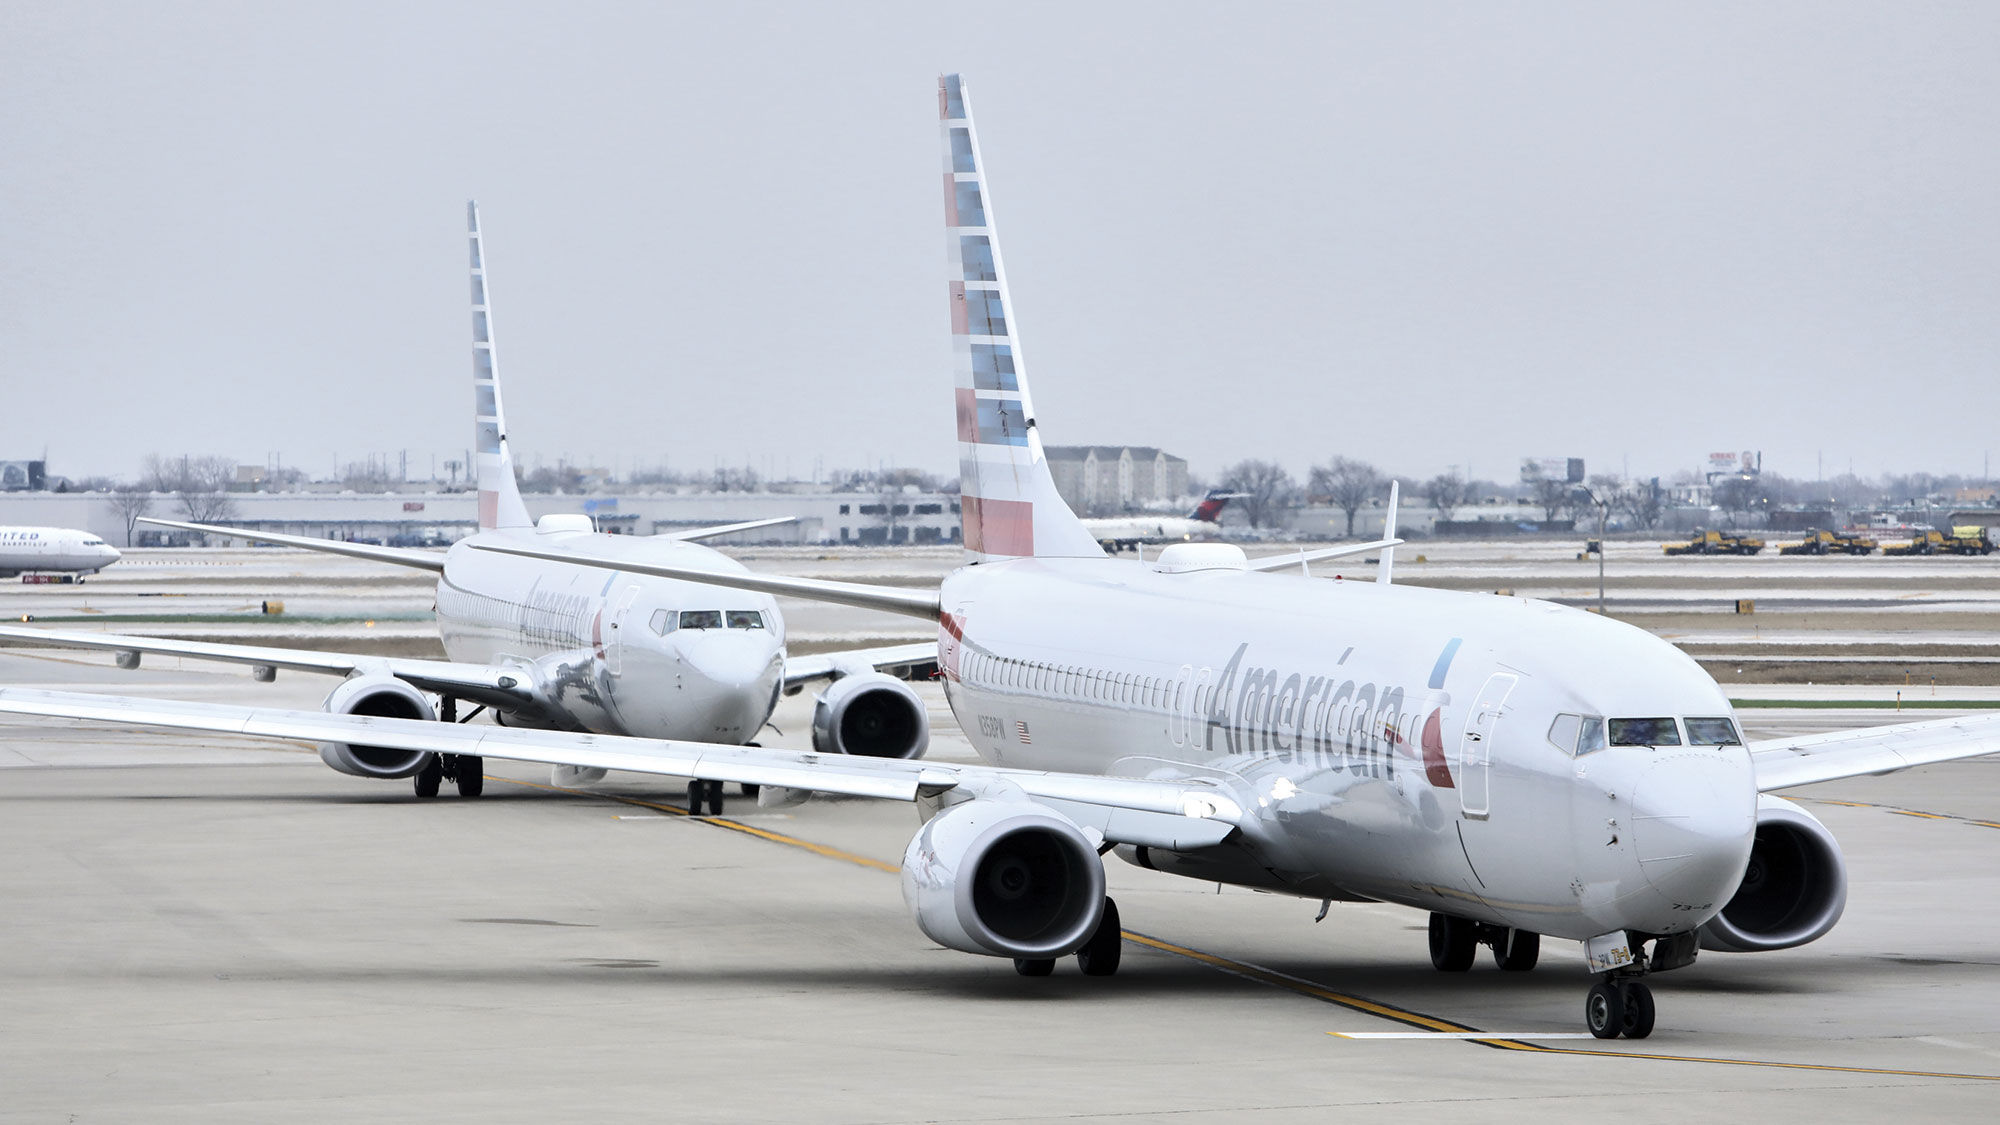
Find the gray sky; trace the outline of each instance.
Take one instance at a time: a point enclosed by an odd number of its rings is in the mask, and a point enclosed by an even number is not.
[[[146,451],[284,456],[312,471],[407,447],[417,472],[467,446],[471,431],[463,199],[482,201],[512,434],[525,459],[790,469],[908,463],[955,473],[934,76],[961,69],[971,87],[1044,437],[1053,443],[1158,443],[1208,473],[1241,456],[1273,456],[1297,473],[1339,452],[1416,476],[1458,465],[1504,479],[1525,455],[1585,456],[1593,469],[1668,474],[1719,450],[1763,449],[1766,468],[1797,476],[1919,468],[1976,474],[2000,438],[2000,5],[1984,3],[679,5],[11,3],[0,13],[0,459],[48,453],[57,473],[133,473]]]

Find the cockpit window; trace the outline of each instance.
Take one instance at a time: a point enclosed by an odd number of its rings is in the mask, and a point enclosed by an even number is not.
[[[664,609],[654,610],[650,620],[650,626],[655,633],[663,636],[675,629],[675,614],[671,611]]]
[[[103,540],[95,538],[88,538],[83,541],[85,546],[106,546]]]
[[[723,627],[723,616],[720,610],[704,610],[702,611],[681,611],[679,615],[679,629],[718,629]]]
[[[1742,745],[1741,740],[1732,720],[1726,717],[1690,717],[1685,719],[1689,744],[1699,746]]]
[[[1579,731],[1582,720],[1581,716],[1570,714],[1559,714],[1554,720],[1548,732],[1549,741],[1564,752],[1572,754],[1576,752]]]
[[[1576,751],[1578,756],[1604,749],[1606,745],[1604,718],[1597,716],[1584,716],[1582,723],[1582,727]]]
[[[760,612],[756,611],[736,610],[731,610],[726,613],[728,627],[734,629],[764,629],[764,623]]]
[[[1613,718],[1609,720],[1610,744],[1614,746],[1677,746],[1681,744],[1679,733],[1674,718]]]

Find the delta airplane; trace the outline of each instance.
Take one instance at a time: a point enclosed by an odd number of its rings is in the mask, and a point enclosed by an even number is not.
[[[28,573],[73,573],[83,575],[94,574],[122,558],[121,553],[97,536],[81,530],[45,527],[0,527],[0,578],[9,578]]]
[[[1845,866],[1836,840],[1807,811],[1769,791],[2000,751],[2000,718],[1954,719],[1755,743],[1743,743],[1725,693],[1691,658],[1653,635],[1613,620],[1536,600],[1394,586],[1394,540],[1251,561],[1232,544],[1174,544],[1152,561],[1110,559],[1058,498],[1041,449],[964,84],[954,74],[939,81],[966,565],[931,591],[607,560],[591,565],[889,611],[933,621],[948,702],[985,763],[965,765],[341,715],[0,688],[0,712],[89,719],[619,769],[914,801],[922,823],[903,856],[902,892],[921,932],[953,950],[1012,959],[1023,976],[1044,976],[1069,953],[1088,976],[1114,973],[1120,954],[1119,910],[1105,895],[1103,853],[1157,871],[1322,900],[1383,901],[1429,912],[1429,954],[1439,971],[1465,972],[1484,944],[1507,971],[1533,968],[1543,936],[1580,941],[1596,980],[1585,999],[1586,1026],[1600,1038],[1648,1036],[1655,1020],[1650,976],[1690,964],[1701,950],[1771,951],[1814,941],[1838,922],[1846,897]],[[1383,551],[1376,582],[1314,579],[1290,569],[1358,550]],[[555,551],[492,541],[475,550],[578,562]]]
[[[783,620],[772,596],[621,571],[624,560],[669,566],[691,573],[742,572],[740,563],[691,541],[788,521],[789,516],[639,538],[595,533],[586,515],[550,515],[531,523],[515,482],[488,307],[482,240],[476,204],[469,204],[479,531],[444,552],[392,548],[165,520],[148,523],[373,560],[437,573],[435,611],[448,662],[0,626],[0,641],[114,651],[129,669],[146,653],[251,664],[266,682],[281,668],[346,676],[323,704],[331,714],[458,722],[460,703],[490,710],[503,725],[733,744],[753,741],[783,694],[821,678],[835,681],[816,703],[814,745],[825,752],[915,758],[928,747],[925,705],[905,683],[880,668],[911,675],[931,667],[936,652],[921,643],[787,660]],[[338,772],[369,778],[412,779],[417,797],[435,797],[447,778],[468,798],[484,788],[480,757],[333,740],[320,747],[323,761]],[[690,788],[691,812],[722,813],[722,783],[697,780]],[[550,557],[532,561],[474,549],[495,543],[534,547]],[[559,784],[597,780],[603,772],[558,767]]]
[[[1186,517],[1142,516],[1124,516],[1081,520],[1083,524],[1107,553],[1136,549],[1139,545],[1213,538],[1221,535],[1218,518],[1227,501],[1244,494],[1218,489],[1209,491]]]

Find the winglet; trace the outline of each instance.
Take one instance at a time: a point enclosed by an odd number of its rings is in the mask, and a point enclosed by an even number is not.
[[[479,526],[482,530],[509,527],[528,527],[533,525],[519,493],[507,438],[491,321],[483,244],[476,201],[468,201],[475,405],[476,470]]]
[[[1399,508],[1399,480],[1392,478],[1384,529],[1382,538],[1388,542],[1381,552],[1376,581],[1380,584],[1386,585],[1391,584],[1393,563],[1394,545],[1401,541],[1396,539],[1396,527]]]
[[[1102,547],[1061,499],[1050,472],[1036,424],[994,227],[992,209],[964,84],[955,73],[940,78],[938,91],[943,145],[943,192],[946,217],[957,427],[961,465],[961,511],[966,552],[973,562],[1026,556],[1103,557]]]

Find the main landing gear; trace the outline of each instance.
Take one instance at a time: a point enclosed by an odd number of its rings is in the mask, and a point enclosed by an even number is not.
[[[705,806],[708,816],[720,816],[723,812],[723,781],[705,781],[697,779],[688,781],[688,815],[701,816]]]
[[[1478,947],[1484,945],[1491,949],[1495,963],[1502,971],[1521,972],[1532,970],[1538,962],[1540,941],[1538,933],[1433,912],[1429,918],[1429,950],[1434,968],[1443,972],[1464,972],[1470,970],[1477,956]]]
[[[434,754],[413,777],[414,793],[419,798],[426,799],[438,797],[443,780],[452,780],[461,798],[476,798],[483,792],[483,756]]]
[[[1106,896],[1099,923],[1089,939],[1075,953],[1079,969],[1086,976],[1104,977],[1114,975],[1120,965],[1122,949],[1122,929],[1115,901]],[[1053,974],[1056,958],[1015,958],[1014,964],[1017,974],[1026,977],[1045,977]]]

